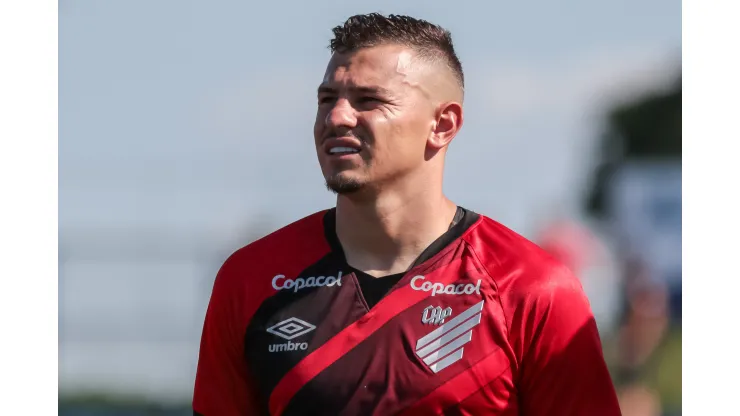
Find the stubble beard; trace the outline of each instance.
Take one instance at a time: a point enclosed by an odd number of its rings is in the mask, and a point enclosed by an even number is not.
[[[361,190],[364,184],[360,181],[352,178],[348,178],[341,174],[337,174],[327,178],[325,184],[327,189],[331,192],[337,195],[346,195],[355,193]]]

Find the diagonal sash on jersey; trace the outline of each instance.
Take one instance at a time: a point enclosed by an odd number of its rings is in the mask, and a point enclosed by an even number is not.
[[[449,408],[460,403],[482,388],[495,380],[509,369],[509,362],[504,350],[499,348],[471,367],[450,379],[401,413],[402,416],[408,416],[440,414]]]
[[[388,322],[402,312],[429,297],[429,292],[414,290],[408,284],[391,292],[366,314],[361,318],[341,331],[321,346],[305,357],[282,378],[270,394],[269,404],[270,415],[277,416],[282,414],[290,401],[299,390],[315,377],[336,361],[370,336]],[[448,265],[440,268],[425,276],[429,280],[446,285],[451,284],[459,280],[461,276],[456,273],[444,273],[451,268],[455,270],[455,265],[460,262],[459,258]]]

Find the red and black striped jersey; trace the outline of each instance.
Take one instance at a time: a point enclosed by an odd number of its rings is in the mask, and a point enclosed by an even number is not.
[[[600,339],[587,298],[577,278],[535,244],[487,217],[466,210],[462,219],[428,248],[415,263],[376,304],[366,302],[355,272],[347,263],[335,233],[335,210],[331,209],[308,216],[236,251],[224,264],[216,277],[203,329],[193,402],[194,414],[206,416],[254,415],[580,415],[620,415],[616,395],[603,357]]]

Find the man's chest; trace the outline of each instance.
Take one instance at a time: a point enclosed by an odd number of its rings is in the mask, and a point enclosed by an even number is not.
[[[395,414],[402,410],[424,409],[424,413],[467,404],[476,408],[509,408],[514,388],[511,381],[510,358],[506,353],[505,325],[495,290],[484,274],[462,267],[446,267],[423,274],[405,276],[378,304],[369,309],[353,273],[338,272],[279,278],[273,286],[282,288],[263,304],[252,318],[245,336],[245,356],[252,376],[265,401],[271,409],[280,408],[288,414]],[[486,391],[497,382],[500,386],[493,391]]]

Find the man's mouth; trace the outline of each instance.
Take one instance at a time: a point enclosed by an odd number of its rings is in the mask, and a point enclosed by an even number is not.
[[[348,147],[343,147],[337,146],[329,149],[329,153],[333,155],[339,155],[350,154],[359,153],[359,149],[352,148]]]

